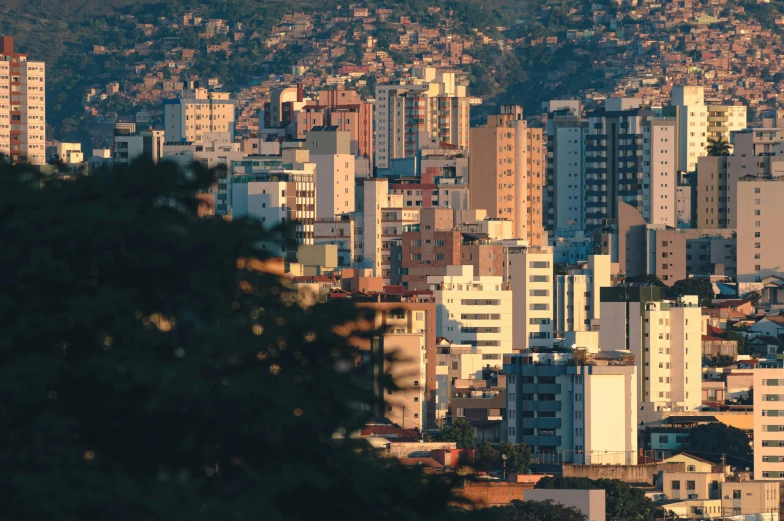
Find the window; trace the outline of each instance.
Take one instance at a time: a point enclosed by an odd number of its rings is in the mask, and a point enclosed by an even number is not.
[[[674,490],[680,490],[680,481],[678,480],[673,480],[671,483],[671,489]]]
[[[453,371],[458,369],[458,362],[452,362],[451,366]]]
[[[696,490],[696,482],[694,481],[688,481],[686,482],[687,488],[686,486],[687,490],[692,491]]]
[[[741,499],[741,490],[733,490],[733,499]]]
[[[694,465],[690,465],[688,466],[687,467],[687,472],[694,472],[696,471],[696,467]]]
[[[668,435],[660,435],[659,438],[659,443],[665,444],[668,443]]]

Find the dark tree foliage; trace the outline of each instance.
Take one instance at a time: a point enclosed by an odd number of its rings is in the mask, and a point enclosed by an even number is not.
[[[715,356],[707,357],[703,357],[703,367],[726,367],[732,365],[735,361],[732,356],[720,354]]]
[[[438,441],[447,442],[456,442],[457,448],[464,449],[472,449],[476,448],[474,429],[468,421],[462,418],[453,422],[453,424],[445,427],[435,434],[434,439]]]
[[[587,516],[580,511],[573,507],[569,507],[550,501],[515,501],[509,507],[497,507],[466,512],[453,518],[457,521],[587,521]]]
[[[687,442],[683,449],[685,451],[714,462],[720,463],[722,454],[726,454],[726,462],[731,465],[743,468],[753,466],[753,457],[749,437],[743,430],[720,423],[712,423],[695,427],[690,430]]]
[[[643,519],[649,519],[663,516],[663,511],[653,505],[650,499],[646,498],[644,492],[640,489],[630,487],[627,483],[618,480],[608,479],[593,480],[586,478],[545,477],[537,483],[535,488],[546,489],[604,489],[606,496],[606,512],[608,518]]]
[[[693,295],[698,296],[700,305],[706,307],[711,305],[714,297],[715,296],[712,283],[709,280],[701,279],[688,278],[676,281],[670,289],[670,293],[674,296]]]
[[[331,519],[386,520],[441,518],[453,484],[445,477],[429,477],[366,453],[365,443],[346,436],[364,423],[357,406],[370,400],[364,369],[354,362],[358,354],[346,337],[367,314],[346,303],[319,304],[305,309],[287,299],[280,278],[268,272],[257,244],[271,235],[253,222],[197,218],[194,193],[210,186],[215,178],[202,169],[189,176],[173,165],[138,164],[72,180],[45,178],[24,168],[0,166],[0,447],[2,519],[77,521],[91,519],[184,521],[207,520],[311,520],[328,512]]]

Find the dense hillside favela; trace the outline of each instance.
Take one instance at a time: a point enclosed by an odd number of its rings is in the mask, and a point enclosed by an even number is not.
[[[777,0],[580,2],[565,0],[334,3],[296,2],[84,2],[39,2],[10,2],[0,12],[0,150],[8,173],[26,168],[48,189],[91,188],[63,200],[77,213],[93,199],[102,176],[178,172],[191,181],[210,169],[211,182],[197,188],[199,226],[251,227],[266,261],[204,243],[187,254],[216,261],[185,285],[191,290],[218,263],[275,275],[274,295],[285,293],[284,308],[331,323],[326,310],[351,309],[364,315],[339,332],[372,398],[348,397],[362,423],[351,430],[338,423],[318,439],[355,439],[362,457],[395,474],[395,491],[441,483],[452,498],[432,510],[399,511],[401,518],[516,521],[693,519],[779,521],[784,502],[784,401],[784,36],[784,2]],[[146,328],[164,336],[192,319],[161,308],[133,310]],[[266,364],[286,350],[286,342],[245,318],[241,322],[260,342],[278,346],[256,357]],[[91,334],[107,352],[124,340],[106,333],[118,322],[103,316]],[[84,278],[93,288],[116,287],[90,271]],[[35,267],[42,251],[14,243],[10,251],[29,251]],[[223,328],[210,342],[242,342]],[[206,466],[210,479],[224,472],[217,459]],[[51,270],[57,277],[70,275],[65,259]],[[275,362],[264,375],[285,375],[285,365]],[[100,452],[82,447],[80,460],[93,461]],[[3,216],[29,207],[21,196]],[[244,299],[232,295],[229,309],[244,309]],[[175,359],[187,358],[188,346],[175,345]],[[335,414],[325,397],[319,418]],[[85,301],[73,298],[66,307],[79,310]],[[126,360],[116,369],[124,375],[134,364]],[[282,317],[272,327],[294,330]],[[158,264],[165,249],[147,253]],[[255,321],[269,305],[248,312]],[[296,405],[295,418],[312,411]],[[155,200],[176,201],[175,191]],[[51,388],[40,396],[61,399]],[[133,256],[128,245],[117,258]]]

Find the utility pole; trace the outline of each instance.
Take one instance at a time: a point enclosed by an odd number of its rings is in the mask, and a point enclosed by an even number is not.
[[[724,470],[726,467],[726,454],[723,453],[721,457],[722,463],[722,472],[724,472]]]

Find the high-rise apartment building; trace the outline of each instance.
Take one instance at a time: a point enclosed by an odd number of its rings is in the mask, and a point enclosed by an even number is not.
[[[515,349],[541,348],[550,348],[553,344],[553,252],[552,247],[533,246],[509,252],[507,259],[509,284],[512,291],[514,315],[513,338]]]
[[[547,102],[547,164],[546,181],[547,192],[544,197],[545,203],[545,227],[551,234],[567,230],[580,231],[585,228],[584,181],[584,139],[587,128],[587,122],[582,116],[582,107],[580,101],[568,100]]]
[[[696,296],[683,296],[674,301],[660,299],[658,288],[653,286],[621,286],[600,289],[601,311],[599,344],[602,350],[628,350],[635,356],[637,365],[637,394],[640,407],[638,417],[650,418],[660,411],[673,410],[695,410],[701,405],[701,309]]]
[[[600,287],[611,287],[611,264],[609,255],[589,255],[587,262],[575,269],[569,269],[567,275],[560,275],[556,277],[554,307],[554,329],[558,334],[570,331],[591,331],[594,324],[598,326],[600,315]]]
[[[472,207],[486,209],[490,217],[513,220],[515,238],[526,240],[533,245],[544,245],[547,238],[542,225],[542,188],[546,163],[542,129],[528,127],[523,117],[522,107],[511,105],[501,107],[501,114],[488,116],[487,125],[470,129],[472,146],[469,161],[471,175],[469,183]]]
[[[611,98],[605,101],[604,107],[589,114],[588,131],[585,138],[585,227],[590,228],[601,227],[618,218],[618,201],[624,202],[640,210],[646,221],[650,223],[665,222],[673,226],[677,225],[676,129],[672,120],[657,118],[653,111],[641,108],[641,99]]]
[[[316,165],[316,181],[317,219],[332,219],[336,215],[355,211],[355,157],[351,152],[350,145],[351,137],[349,132],[338,130],[334,127],[315,127],[306,133],[306,148],[310,154],[310,161]]]
[[[338,130],[348,132],[350,136],[350,153],[354,155],[368,158],[372,164],[374,137],[373,128],[373,104],[362,99],[355,90],[324,90],[319,92],[317,100],[308,100],[295,114],[297,125],[297,139],[305,139],[306,133],[316,127],[334,127]]]
[[[571,463],[593,465],[612,464],[637,465],[637,378],[634,357],[602,353],[593,356],[590,365],[569,363],[569,357],[549,359],[547,364],[537,358],[537,353],[528,352],[504,356],[503,372],[507,377],[507,418],[502,438],[511,443],[524,443],[532,448],[535,454],[554,463]]]
[[[458,85],[455,73],[442,71],[431,68],[414,68],[411,77],[399,84],[376,86],[376,107],[375,116],[376,148],[375,163],[378,168],[389,168],[392,160],[416,156],[418,150],[447,143],[454,146],[468,148],[469,142],[469,107],[465,85]]]
[[[784,268],[781,263],[784,258],[784,243],[781,239],[781,224],[784,220],[784,176],[772,177],[756,177],[751,176],[738,179],[736,201],[734,205],[737,221],[737,282],[754,282],[770,275],[780,276],[784,275]]]
[[[237,171],[232,178],[232,209],[234,218],[249,217],[255,218],[266,228],[272,228],[278,225],[296,222],[293,238],[297,245],[314,244],[314,224],[316,212],[315,183],[315,164],[309,161],[308,151],[298,148],[290,148],[282,150],[282,156],[253,162],[245,168],[244,172]],[[270,244],[270,248],[275,250],[276,254],[284,256],[290,261],[296,261],[296,248],[288,248],[288,241],[281,240],[281,244]]]
[[[444,276],[428,276],[427,281],[436,301],[437,327],[437,336],[446,338],[456,344],[469,345],[481,348],[483,354],[487,356],[512,353],[512,292],[503,288],[503,276],[475,276],[473,266],[468,266],[448,266]]]
[[[164,129],[166,142],[198,142],[202,141],[206,133],[229,132],[233,141],[235,129],[235,106],[234,101],[230,99],[230,93],[210,91],[204,88],[197,88],[183,92],[181,99],[164,100]]]
[[[14,52],[14,37],[0,37],[0,100],[0,155],[8,157],[13,162],[28,162],[34,165],[44,165],[46,161],[45,85],[46,81],[45,63],[41,62],[28,61],[28,55]]]
[[[116,123],[114,127],[114,146],[113,157],[115,165],[126,165],[142,157],[155,163],[159,162],[163,156],[165,139],[163,130],[148,129],[137,131],[136,123]]]
[[[784,449],[784,369],[760,369],[753,370],[754,405],[753,409],[754,421],[753,445],[754,467],[754,480],[784,480],[784,457],[782,453]]]

